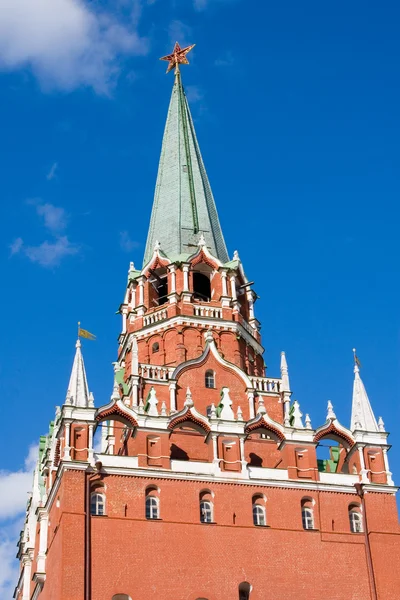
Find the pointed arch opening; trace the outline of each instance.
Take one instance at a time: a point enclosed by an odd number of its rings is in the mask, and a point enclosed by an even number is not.
[[[193,299],[202,302],[210,302],[212,296],[211,283],[211,278],[213,269],[209,265],[202,263],[200,263],[193,268],[192,276],[193,290]]]
[[[160,267],[156,269],[149,269],[149,275],[148,279],[149,287],[149,309],[162,305],[168,302],[168,273],[166,267]]]
[[[252,588],[252,586],[247,582],[243,582],[239,584],[238,588],[239,596],[238,595],[239,600],[250,600],[250,595]]]

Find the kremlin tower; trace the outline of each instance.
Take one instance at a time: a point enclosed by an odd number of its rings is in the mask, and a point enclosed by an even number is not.
[[[14,595],[17,600],[268,600],[395,600],[400,598],[400,536],[394,486],[388,460],[388,434],[381,418],[376,420],[355,359],[353,396],[349,429],[340,422],[329,401],[325,422],[315,427],[293,396],[285,353],[281,353],[281,368],[275,377],[266,374],[259,323],[254,312],[257,296],[236,251],[229,257],[179,71],[192,47],[181,49],[177,43],[172,54],[165,58],[175,76],[165,129],[143,266],[130,263],[125,294],[120,309],[122,323],[110,401],[97,403],[90,392],[79,338],[65,401],[57,410],[47,435],[40,438],[39,455],[24,527],[17,549],[21,567]],[[320,448],[329,447],[324,458],[318,456]]]

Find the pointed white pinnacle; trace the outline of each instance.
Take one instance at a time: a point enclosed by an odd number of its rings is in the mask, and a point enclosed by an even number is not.
[[[161,408],[161,413],[160,411],[161,416],[167,416],[167,411],[166,404],[167,403],[163,402]]]
[[[379,431],[384,432],[385,432],[385,427],[384,422],[381,416],[380,416],[378,420],[378,427]]]
[[[194,405],[191,392],[189,387],[187,387],[186,396],[185,403],[184,401],[184,406],[189,407],[193,407]]]
[[[155,242],[154,251],[158,252],[161,248],[161,244],[158,240]]]
[[[257,415],[258,414],[266,414],[267,411],[266,410],[262,396],[259,396],[258,401]]]
[[[203,234],[203,232],[200,236],[198,243],[198,246],[201,247],[206,246],[206,243],[205,238]]]
[[[240,405],[237,410],[237,421],[243,421],[243,415]]]
[[[222,391],[222,396],[221,401],[222,409],[220,413],[220,418],[224,420],[234,420],[234,414],[232,408],[232,401],[229,394],[229,388],[223,386]]]
[[[331,401],[328,401],[327,406],[327,420],[332,419],[332,420],[336,419],[336,414],[334,413],[333,406]]]
[[[147,414],[150,416],[158,416],[158,408],[157,410],[158,401],[154,387],[151,387],[148,402],[148,407]]]
[[[217,416],[215,404],[213,403],[210,408],[210,418],[211,418],[215,419]]]
[[[139,414],[143,414],[144,412],[144,406],[143,399],[141,398],[139,403],[138,410]]]
[[[132,261],[130,262],[129,271],[131,271],[135,270],[134,262]]]
[[[90,392],[89,397],[88,406],[90,407],[94,407],[94,397],[92,392]]]
[[[114,381],[113,390],[111,397],[111,400],[115,400],[116,401],[120,399],[119,388],[117,381]]]
[[[308,429],[312,429],[312,426],[310,417],[308,413],[307,412],[305,419],[305,428]]]
[[[233,260],[240,260],[238,251],[236,249],[233,254]]]
[[[298,402],[299,401],[294,401],[293,406],[293,410],[292,414],[293,420],[293,427],[296,428],[303,428],[304,426],[303,427],[302,417],[303,415],[300,410],[300,406]]]

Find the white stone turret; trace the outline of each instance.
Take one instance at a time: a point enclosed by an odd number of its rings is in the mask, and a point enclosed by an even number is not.
[[[281,385],[280,390],[282,395],[282,399],[284,406],[284,422],[285,426],[290,426],[290,400],[291,394],[287,362],[285,352],[281,351],[281,363],[280,367],[281,373]]]
[[[379,428],[371,406],[366,390],[360,376],[358,363],[354,365],[354,380],[352,405],[351,422],[350,431],[361,430],[372,432],[379,432]]]
[[[66,404],[78,407],[86,407],[93,406],[94,402],[93,394],[90,395],[89,392],[85,369],[84,362],[81,350],[81,343],[79,338],[76,343],[76,351],[67,392],[66,399]]]

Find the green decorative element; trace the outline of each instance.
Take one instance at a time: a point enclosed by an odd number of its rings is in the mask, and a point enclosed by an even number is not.
[[[330,451],[331,459],[317,459],[318,472],[323,472],[336,473],[337,471],[340,455],[340,448],[335,446],[336,447],[330,447]]]
[[[121,368],[115,372],[115,381],[116,381],[118,385],[122,385],[124,395],[127,395],[129,390],[129,386],[125,383],[124,379],[125,375],[125,368]]]
[[[148,263],[152,256],[156,242],[160,242],[162,251],[170,258],[182,255],[189,256],[196,253],[200,236],[202,234],[211,253],[224,263],[229,260],[213,196],[200,151],[186,96],[178,73],[175,78],[164,134],[152,212],[144,259],[144,265]]]

